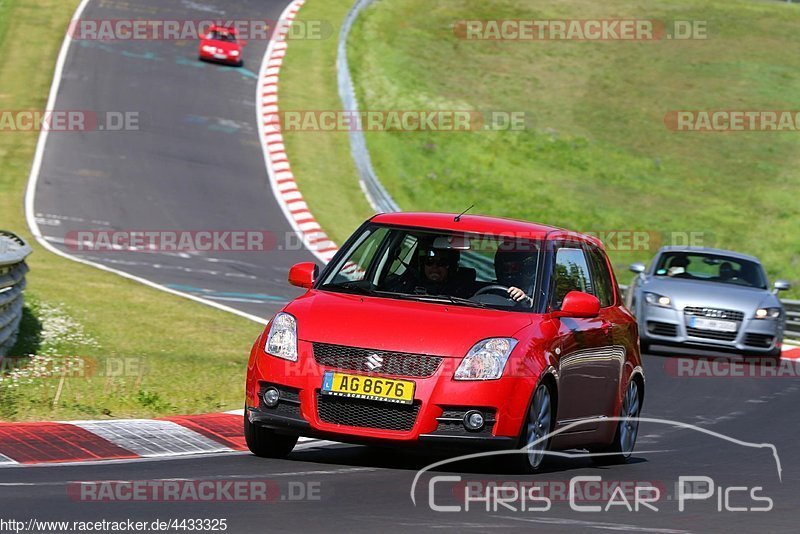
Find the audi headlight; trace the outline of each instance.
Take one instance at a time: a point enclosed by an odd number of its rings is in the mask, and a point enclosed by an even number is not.
[[[644,294],[645,300],[648,304],[660,307],[671,308],[671,299],[667,296],[661,295],[656,293],[646,292]]]
[[[273,356],[291,361],[297,361],[298,354],[297,349],[297,333],[296,320],[291,314],[280,312],[274,318],[271,324],[265,345],[265,352]]]
[[[499,379],[502,375],[505,366],[510,354],[517,343],[517,339],[509,338],[491,338],[479,342],[472,347],[459,366],[454,375],[454,380],[484,380]]]
[[[770,308],[761,308],[756,310],[755,315],[755,319],[778,319],[781,317],[782,309],[778,307],[772,307]]]

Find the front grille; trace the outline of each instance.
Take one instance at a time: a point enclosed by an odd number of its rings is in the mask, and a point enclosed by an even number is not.
[[[706,330],[689,327],[686,326],[687,335],[694,337],[724,341],[732,341],[737,337],[737,332],[725,332]]]
[[[677,325],[673,324],[666,323],[653,321],[647,321],[647,329],[648,333],[655,335],[669,337],[677,337]]]
[[[411,405],[396,404],[330,396],[317,393],[317,406],[320,419],[327,423],[388,430],[407,431],[412,429],[416,421],[420,406],[418,401]]]
[[[465,414],[473,409],[463,409],[453,408],[444,410],[441,416],[437,419],[438,425],[433,434],[439,435],[460,436],[491,436],[495,422],[495,410],[480,410],[483,414],[485,418],[485,424],[483,428],[477,431],[469,430],[464,427],[463,421]]]
[[[690,316],[695,316],[712,318],[729,320],[741,322],[744,318],[744,313],[738,311],[713,308],[699,307],[686,307],[684,310],[684,314]]]
[[[314,358],[318,364],[333,368],[366,372],[373,371],[382,375],[416,377],[430,377],[435,373],[444,358],[435,356],[376,350],[320,343],[313,343]],[[380,367],[368,367],[368,360],[372,357],[373,362],[380,360]]]
[[[268,413],[296,419],[304,419],[301,414],[300,405],[299,390],[294,388],[274,384],[262,383],[259,394],[259,409]],[[280,395],[278,404],[274,407],[269,407],[264,404],[263,397],[264,390],[271,386],[279,390]]]
[[[744,341],[745,345],[762,348],[769,348],[772,344],[775,337],[769,334],[747,333]]]

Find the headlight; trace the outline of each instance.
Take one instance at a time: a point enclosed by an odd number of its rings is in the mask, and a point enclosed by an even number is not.
[[[204,45],[203,48],[203,50],[210,53],[214,53],[216,52],[216,48],[213,46]]]
[[[771,308],[761,308],[756,310],[755,315],[755,319],[777,319],[781,317],[782,310],[778,307],[773,307]]]
[[[484,380],[499,379],[502,375],[505,366],[511,352],[517,343],[517,339],[509,338],[491,338],[479,342],[472,347],[459,366],[454,375],[454,380]]]
[[[292,361],[297,361],[297,337],[296,320],[292,315],[281,312],[276,315],[273,320],[269,331],[265,345],[265,352],[276,357]]]
[[[235,56],[234,57],[239,55],[239,51],[233,50],[235,51],[231,51],[231,56]]]
[[[671,300],[669,297],[661,295],[654,293],[646,292],[644,294],[646,302],[651,305],[667,308],[671,308]]]

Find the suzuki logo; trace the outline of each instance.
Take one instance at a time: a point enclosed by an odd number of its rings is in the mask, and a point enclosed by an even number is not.
[[[380,368],[383,364],[383,357],[377,354],[371,354],[367,359],[366,363],[366,367],[367,367],[369,371],[375,371]]]

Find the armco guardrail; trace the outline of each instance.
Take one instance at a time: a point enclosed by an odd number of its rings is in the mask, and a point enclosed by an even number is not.
[[[22,238],[10,232],[0,230],[0,357],[4,356],[16,341],[23,310],[23,291],[25,287],[25,274],[29,271],[24,259],[33,251],[30,247]]]
[[[385,213],[401,211],[398,206],[383,186],[374,171],[358,115],[354,113],[356,123],[349,133],[351,151],[359,176],[361,184],[369,202],[376,211]],[[346,46],[351,27],[361,11],[376,1],[374,0],[357,0],[351,8],[343,22],[339,36],[337,54],[337,83],[344,110],[357,111],[358,105],[348,63]]]
[[[387,213],[402,211],[398,205],[384,187],[375,173],[367,147],[365,137],[361,128],[359,114],[353,113],[356,126],[350,129],[349,136],[352,155],[359,175],[360,183],[369,203],[376,212]],[[377,0],[357,0],[351,8],[343,22],[339,36],[337,54],[337,81],[340,98],[345,110],[354,112],[358,110],[358,104],[347,58],[347,41],[352,25],[362,10],[373,4]],[[462,258],[462,264],[473,268],[484,277],[492,278],[494,274],[493,261],[479,254],[463,253]]]
[[[781,300],[787,315],[785,330],[785,338],[800,341],[800,301],[794,300]]]

